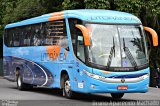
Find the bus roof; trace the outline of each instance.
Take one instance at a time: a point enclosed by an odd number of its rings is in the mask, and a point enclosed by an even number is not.
[[[80,19],[84,21],[97,23],[101,23],[118,24],[141,24],[141,21],[135,16],[131,14],[123,12],[108,10],[92,9],[81,9],[79,10],[65,10],[60,12],[56,12],[48,14],[47,14],[33,18],[29,19],[14,23],[6,25],[5,29],[6,28],[9,28],[21,26],[33,24],[44,22],[45,22],[62,18],[75,18]]]

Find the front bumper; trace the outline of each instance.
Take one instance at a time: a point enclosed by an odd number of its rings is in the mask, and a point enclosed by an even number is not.
[[[149,77],[141,81],[133,83],[108,83],[92,78],[88,77],[86,81],[87,81],[85,85],[86,85],[85,89],[86,93],[144,93],[148,91],[149,85]],[[116,89],[119,87],[117,86],[128,86],[128,89],[126,90],[120,90]]]

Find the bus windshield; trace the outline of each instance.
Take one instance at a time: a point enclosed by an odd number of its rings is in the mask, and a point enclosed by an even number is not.
[[[144,33],[142,33],[142,26],[138,25],[113,25],[95,24],[87,24],[85,25],[89,31],[91,40],[91,45],[89,46],[87,52],[88,50],[89,62],[90,62],[98,65],[110,67],[135,67],[144,65],[148,63],[148,61],[146,47],[144,35]]]

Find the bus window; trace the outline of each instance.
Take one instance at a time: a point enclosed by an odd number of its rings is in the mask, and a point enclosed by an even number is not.
[[[31,45],[36,46],[40,46],[41,37],[40,36],[40,24],[37,24],[32,26],[31,40],[31,42],[32,40]]]
[[[19,40],[20,44],[20,46],[23,46],[24,44],[24,28],[26,27],[20,27],[19,38],[20,42]]]
[[[69,19],[69,23],[71,35],[73,50],[75,55],[83,62],[85,62],[84,46],[84,41],[81,30],[77,28],[76,29],[76,24],[82,24],[82,21],[81,21],[77,19]]]
[[[48,46],[55,45],[62,46],[60,47],[67,49],[65,50],[69,50],[68,41],[67,32],[66,34],[66,29],[65,20],[60,20],[58,21],[50,22],[46,22],[37,24],[29,25],[22,27],[13,28],[9,29],[6,30],[5,43],[8,46],[16,47],[21,46]]]
[[[66,48],[64,49],[68,50],[68,37],[66,36],[62,36],[64,37],[60,37],[58,44],[59,45],[63,48]]]
[[[46,34],[44,42],[45,42],[45,45],[55,45],[62,46],[60,47],[67,49],[65,50],[69,50],[68,47],[68,39],[66,31],[66,27],[65,20],[60,20],[56,21],[48,22],[46,25],[47,28],[46,31],[47,34]]]
[[[79,36],[78,34],[77,45],[77,54],[76,54],[78,58],[82,60],[83,61],[85,61],[84,46],[84,40],[82,34],[80,34]]]
[[[13,36],[13,46],[17,47],[20,46],[19,31],[20,31],[19,28],[15,28],[13,34],[12,32]]]
[[[24,37],[24,42],[23,46],[30,46],[31,32],[31,26],[29,25],[30,26],[26,26],[23,34],[25,35],[23,35]]]
[[[46,29],[45,25],[47,24],[45,23],[41,23],[40,26],[40,35],[39,35],[41,39],[40,44],[41,45],[43,45],[45,40]]]
[[[5,40],[4,38],[5,45],[9,47],[12,46],[12,40],[13,42],[12,37],[12,31],[14,30],[10,29],[5,30],[6,33],[5,34]]]

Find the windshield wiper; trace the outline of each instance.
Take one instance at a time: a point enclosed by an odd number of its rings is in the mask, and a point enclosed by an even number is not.
[[[113,53],[115,58],[115,45],[114,36],[113,38],[113,46],[111,48],[108,60],[107,64],[108,68],[111,64],[112,59],[113,57]]]
[[[128,47],[125,46],[125,41],[123,37],[123,47],[124,51],[132,65],[133,66],[137,67],[137,64],[135,60],[130,51]]]

